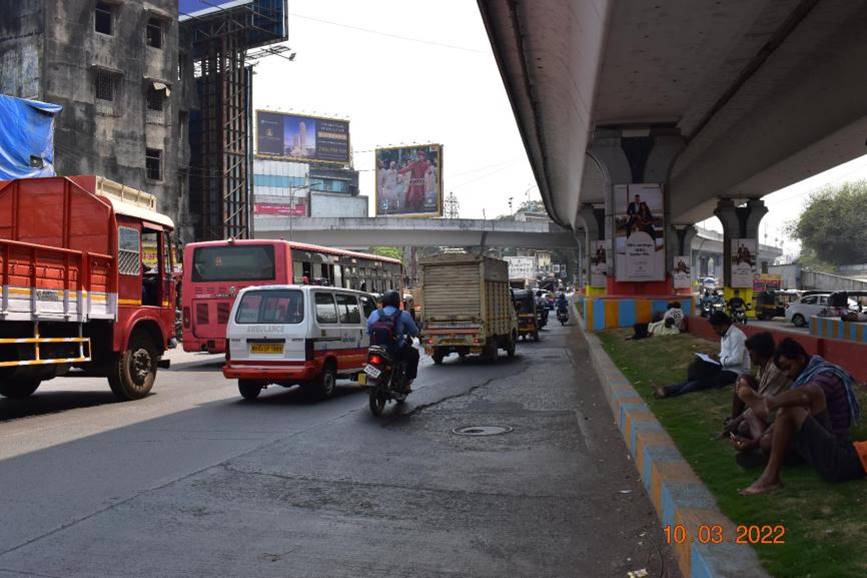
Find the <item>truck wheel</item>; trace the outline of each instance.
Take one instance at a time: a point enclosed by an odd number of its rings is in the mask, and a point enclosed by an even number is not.
[[[128,349],[116,356],[108,378],[109,384],[113,393],[123,401],[140,399],[146,396],[152,388],[155,380],[159,356],[153,340],[144,332],[138,331],[131,336]]]
[[[435,347],[431,355],[433,360],[436,365],[441,365],[445,356],[441,349]]]
[[[7,380],[0,384],[0,395],[12,399],[23,399],[28,397],[36,391],[42,381],[38,379],[28,379],[26,380]]]
[[[253,400],[257,398],[263,388],[261,384],[253,380],[239,379],[238,384],[238,388],[241,395],[245,400]]]
[[[538,331],[535,331],[532,336],[534,342],[539,342],[540,338]]]
[[[509,358],[514,358],[516,354],[516,339],[514,335],[509,338],[506,347],[507,354]]]

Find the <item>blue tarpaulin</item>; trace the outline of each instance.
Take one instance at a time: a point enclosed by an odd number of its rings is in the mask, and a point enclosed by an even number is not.
[[[22,178],[54,176],[54,115],[63,109],[59,105],[7,96],[0,94],[0,180]]]

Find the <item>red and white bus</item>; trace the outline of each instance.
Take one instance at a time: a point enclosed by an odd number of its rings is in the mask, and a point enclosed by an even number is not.
[[[278,284],[302,284],[325,285],[378,293],[392,289],[400,291],[403,284],[403,268],[400,260],[327,247],[279,240],[256,239],[252,240],[231,240],[191,243],[185,246],[183,260],[182,302],[183,344],[184,351],[226,352],[226,329],[231,308],[238,292],[245,287]]]

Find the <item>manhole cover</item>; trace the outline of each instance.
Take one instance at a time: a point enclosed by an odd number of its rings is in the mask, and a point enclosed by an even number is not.
[[[451,430],[455,434],[465,436],[477,436],[475,437],[486,436],[500,435],[513,431],[513,428],[508,426],[465,426]]]

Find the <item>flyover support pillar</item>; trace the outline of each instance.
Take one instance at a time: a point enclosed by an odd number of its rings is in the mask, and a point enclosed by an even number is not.
[[[587,203],[580,209],[580,215],[584,223],[584,250],[582,254],[581,266],[585,272],[585,294],[589,296],[601,296],[606,294],[606,283],[600,283],[599,275],[594,276],[592,271],[597,251],[597,241],[605,241],[605,211],[604,206],[595,207]]]
[[[677,249],[674,232],[670,225],[670,199],[667,185],[672,165],[685,146],[685,141],[677,129],[666,126],[623,127],[597,128],[592,137],[587,153],[599,166],[604,176],[605,215],[604,239],[609,242],[607,288],[607,296],[672,296],[674,291],[671,273]]]
[[[763,200],[750,200],[743,206],[737,206],[732,199],[720,199],[714,213],[721,222],[723,229],[723,266],[724,296],[727,301],[737,292],[748,303],[752,302],[753,286],[753,277],[756,272],[759,247],[759,224],[768,210]]]

